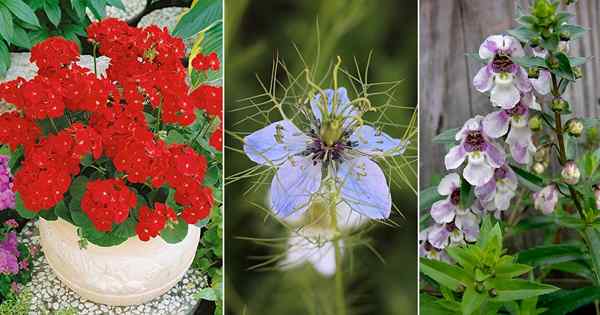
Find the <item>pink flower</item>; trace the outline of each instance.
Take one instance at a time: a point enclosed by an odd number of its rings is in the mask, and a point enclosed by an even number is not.
[[[552,184],[545,187],[541,190],[533,194],[534,200],[534,207],[538,210],[542,211],[545,214],[551,214],[555,209],[556,205],[558,201],[558,190],[555,184]]]

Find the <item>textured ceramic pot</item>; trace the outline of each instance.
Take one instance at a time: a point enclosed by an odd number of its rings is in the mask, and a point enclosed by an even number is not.
[[[183,276],[192,263],[200,237],[200,229],[194,225],[189,226],[188,234],[184,240],[176,244],[168,244],[159,237],[143,242],[136,237],[132,237],[120,245],[111,247],[101,247],[91,244],[84,249],[80,248],[75,226],[61,219],[54,221],[39,220],[39,226],[42,249],[51,267],[60,280],[80,295],[85,298],[95,302],[111,305],[127,305],[140,304],[151,300],[163,294],[176,284]]]

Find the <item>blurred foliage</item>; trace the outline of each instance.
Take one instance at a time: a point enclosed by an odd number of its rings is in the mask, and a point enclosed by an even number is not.
[[[369,54],[373,53],[369,74],[369,82],[385,82],[403,80],[396,95],[398,106],[414,106],[417,102],[417,1],[401,1],[387,0],[271,1],[225,0],[226,46],[226,130],[249,131],[259,129],[260,125],[250,122],[238,124],[248,114],[231,111],[241,106],[239,100],[262,92],[256,76],[268,82],[274,60],[278,55],[294,73],[301,69],[301,61],[294,47],[295,43],[309,64],[314,62],[320,41],[319,75],[323,75],[335,55],[340,55],[349,71],[354,73],[353,62],[355,57],[361,71],[365,69]],[[227,314],[330,314],[333,300],[333,281],[324,278],[307,266],[287,272],[249,270],[252,266],[264,261],[264,257],[280,252],[281,248],[269,248],[241,238],[271,238],[275,235],[283,235],[281,226],[266,217],[256,205],[265,205],[267,187],[246,193],[253,184],[251,179],[226,185],[226,286]],[[351,314],[415,314],[417,310],[417,212],[416,193],[409,187],[394,187],[391,194],[401,213],[394,213],[392,219],[398,226],[375,224],[367,234],[373,247],[383,258],[384,263],[366,246],[351,249],[346,282]],[[253,165],[245,156],[230,149],[226,157],[226,178]],[[393,112],[398,122],[408,122],[410,111]],[[228,147],[238,149],[241,144],[228,135],[225,142]],[[402,131],[386,130],[393,135],[400,136]]]

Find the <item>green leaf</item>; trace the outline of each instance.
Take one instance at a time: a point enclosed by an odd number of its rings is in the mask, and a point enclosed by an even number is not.
[[[565,54],[561,52],[559,52],[555,54],[555,56],[559,62],[559,66],[558,68],[555,72],[558,77],[564,78],[570,81],[574,81],[576,80],[575,75],[571,66],[569,57]]]
[[[469,315],[473,313],[481,307],[485,302],[489,295],[482,293],[477,293],[473,287],[469,287],[465,291],[461,305],[462,315]]]
[[[87,177],[82,175],[75,178],[72,182],[69,190],[70,194],[73,199],[81,199],[86,190],[87,184],[89,180]]]
[[[211,288],[204,288],[197,292],[196,297],[198,297],[200,299],[211,301],[215,301],[218,299],[218,295],[215,289]]]
[[[442,315],[455,315],[460,308],[460,304],[456,302],[437,299],[425,293],[420,293],[420,299],[419,308],[421,314]]]
[[[18,18],[26,23],[31,24],[35,26],[40,27],[39,21],[33,10],[24,2],[21,0],[3,0],[3,4]]]
[[[6,73],[10,67],[11,63],[11,60],[9,52],[8,47],[3,40],[0,40],[0,77],[4,77]]]
[[[27,32],[22,28],[16,25],[14,27],[13,34],[12,43],[19,47],[29,49],[32,47],[32,44],[29,36]]]
[[[560,32],[568,32],[570,36],[570,40],[575,40],[581,38],[589,29],[583,27],[578,25],[569,24],[565,24],[560,26]]]
[[[554,264],[549,265],[544,269],[548,271],[552,270],[556,270],[568,273],[571,273],[587,279],[594,280],[594,276],[593,272],[586,261],[570,261]]]
[[[19,214],[22,217],[26,219],[32,219],[36,217],[37,213],[31,211],[25,208],[24,204],[19,192],[18,191],[15,195],[15,209]]]
[[[86,0],[70,0],[71,5],[72,7],[81,22],[83,20],[85,16]]]
[[[527,57],[511,57],[512,61],[524,67],[529,68],[547,68],[546,64],[545,59],[538,57],[533,57],[535,56],[530,57],[526,56]]]
[[[575,311],[581,307],[594,303],[595,300],[600,300],[600,287],[587,287],[573,290],[562,290],[548,295],[541,298],[541,304],[549,310],[543,314],[552,315],[558,315],[569,314],[574,311]]]
[[[454,129],[449,129],[444,131],[438,135],[433,138],[432,142],[438,144],[452,144],[456,143],[456,141],[455,137],[459,130],[459,128],[452,128]]]
[[[116,226],[114,230],[114,234],[119,237],[124,238],[128,238],[132,237],[136,235],[136,233],[135,229],[137,224],[135,219],[134,218],[130,216],[129,218],[122,223]]]
[[[525,26],[520,26],[516,28],[508,30],[507,33],[512,36],[516,38],[522,42],[528,42],[539,34]]]
[[[465,270],[457,266],[451,265],[441,261],[427,259],[422,257],[420,260],[420,271],[431,278],[436,281],[441,285],[445,286],[455,291],[462,287],[466,287],[473,282],[465,271]]]
[[[74,223],[70,213],[66,206],[65,202],[66,201],[62,200],[54,207],[54,211],[57,216],[73,224]]]
[[[49,221],[54,221],[58,219],[57,215],[56,215],[52,209],[48,210],[44,209],[46,210],[42,210],[37,214],[41,217]]]
[[[213,25],[222,20],[223,14],[222,1],[218,0],[206,0],[204,1],[199,1],[188,11],[183,15],[173,31],[173,35],[186,39],[208,29]]]
[[[128,239],[123,237],[118,236],[113,232],[107,232],[109,233],[103,232],[98,231],[93,227],[86,226],[81,228],[81,233],[83,238],[96,245],[103,247],[108,247],[115,246],[121,244]]]
[[[121,0],[107,0],[108,4],[113,7],[115,7],[123,11],[126,11],[126,9],[124,5]]]
[[[521,279],[503,279],[497,278],[489,280],[489,286],[495,289],[497,294],[498,295],[491,300],[500,301],[506,301],[521,300],[536,296],[551,293],[560,289],[551,285],[538,283]]]
[[[439,194],[437,190],[437,186],[433,186],[425,189],[422,189],[419,193],[419,206],[420,210],[426,210],[430,208],[435,202],[445,198]]]
[[[88,6],[94,15],[98,20],[103,19],[106,15],[106,0],[87,0],[87,1],[89,5]]]
[[[165,141],[168,144],[186,144],[187,142],[184,136],[176,130],[175,129],[171,129],[168,133],[168,135]]]
[[[470,207],[473,202],[475,197],[474,195],[474,191],[473,186],[472,186],[463,178],[461,178],[460,195],[460,206],[462,209],[466,209],[470,208]]]
[[[479,263],[477,256],[472,253],[471,247],[467,246],[454,246],[446,248],[446,251],[449,256],[460,265],[468,271],[472,272]]]
[[[540,177],[521,168],[515,165],[509,165],[517,175],[521,183],[532,191],[536,192],[540,190],[544,187],[544,180]]]
[[[166,227],[162,230],[160,234],[161,238],[165,240],[168,243],[172,244],[177,243],[183,240],[187,236],[188,230],[188,224],[182,218],[178,218],[178,222],[174,224],[169,221]]]
[[[0,36],[5,39],[4,40],[8,42],[12,42],[13,36],[13,18],[11,13],[0,1]]]
[[[570,63],[572,67],[576,67],[585,64],[589,59],[590,58],[582,57],[569,57]]]
[[[600,283],[600,230],[596,227],[590,227],[585,228],[582,234],[585,240],[585,243],[588,249],[589,253],[592,262],[591,266],[595,276],[595,282],[598,286]]]
[[[536,267],[564,262],[584,259],[584,254],[578,246],[570,245],[552,244],[554,245],[544,245],[523,250],[518,253],[517,260],[520,264],[521,263]]]
[[[511,278],[519,276],[528,272],[532,270],[532,267],[528,265],[511,263],[501,264],[495,267],[495,271],[497,278]]]
[[[58,26],[61,20],[61,11],[59,3],[59,1],[55,0],[46,0],[44,4],[44,11],[50,21],[54,26]]]

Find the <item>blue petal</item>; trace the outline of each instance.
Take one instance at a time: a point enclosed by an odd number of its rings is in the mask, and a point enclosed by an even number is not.
[[[301,152],[305,150],[308,144],[312,139],[303,133],[289,120],[283,120],[274,123],[249,135],[244,138],[244,150],[247,156],[253,161],[259,164],[280,165],[286,161],[288,157]]]
[[[285,218],[291,215],[297,215],[306,211],[311,200],[315,193],[319,190],[321,179],[321,163],[314,165],[312,159],[301,157],[292,157],[281,166],[273,178],[270,191],[270,202],[272,210],[280,217]]]
[[[342,200],[348,204],[354,212],[356,211],[372,219],[384,219],[389,217],[391,210],[391,194],[386,179],[382,170],[377,164],[366,157],[359,157],[342,163],[337,174],[338,180],[342,185],[341,190]]]
[[[368,155],[387,155],[394,156],[403,154],[406,148],[408,141],[393,138],[386,134],[370,126],[364,125],[360,127],[351,135],[350,140],[357,143],[356,149],[361,152]]]
[[[351,105],[346,88],[342,87],[337,89],[337,101],[336,114],[341,115],[345,117],[350,117],[356,115],[358,112]],[[311,108],[316,119],[320,121],[322,120],[322,115],[320,106],[322,106],[321,101],[322,93],[317,93],[310,102]],[[323,91],[327,99],[327,109],[328,113],[332,113],[332,103],[334,94],[333,89],[327,89]]]

